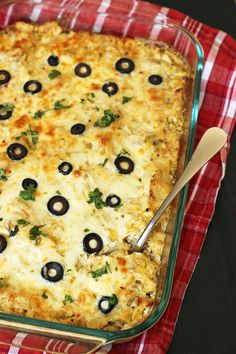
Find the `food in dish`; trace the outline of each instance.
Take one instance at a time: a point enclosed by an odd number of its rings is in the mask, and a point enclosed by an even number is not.
[[[127,329],[143,321],[150,313],[157,301],[158,274],[169,214],[169,209],[164,215],[159,226],[150,238],[145,253],[128,254],[129,242],[138,238],[141,232],[172,187],[175,179],[187,100],[187,89],[191,74],[189,66],[179,54],[166,46],[158,47],[148,41],[82,32],[65,31],[55,22],[38,25],[19,22],[0,32],[0,255],[0,311],[14,314],[87,327],[109,329]]]

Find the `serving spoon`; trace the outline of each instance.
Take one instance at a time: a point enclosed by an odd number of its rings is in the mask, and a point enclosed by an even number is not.
[[[185,168],[181,176],[176,183],[172,190],[167,196],[148,224],[136,242],[133,243],[129,251],[129,254],[136,252],[142,252],[144,248],[145,243],[153,229],[165,210],[180,191],[199,170],[221,149],[225,144],[227,140],[227,135],[222,128],[212,127],[207,130],[202,137],[200,141],[189,162]]]

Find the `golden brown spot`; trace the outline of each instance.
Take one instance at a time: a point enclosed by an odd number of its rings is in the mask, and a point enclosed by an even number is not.
[[[17,119],[14,123],[14,126],[18,128],[22,128],[28,123],[29,117],[26,115],[21,116],[18,120]]]
[[[81,304],[86,304],[87,297],[86,293],[82,292],[81,292],[78,297],[78,302]]]
[[[118,260],[118,264],[121,266],[125,266],[127,262],[126,263],[126,259],[119,257]]]
[[[26,39],[23,39],[15,41],[13,48],[19,48],[23,45],[27,43],[29,41]]]
[[[6,146],[7,144],[5,140],[3,140],[0,145],[1,146]]]
[[[127,272],[127,268],[123,267],[120,269],[122,273],[126,273]]]
[[[96,137],[102,145],[107,145],[110,141],[112,137],[111,134],[108,134],[104,135],[96,135]]]
[[[76,177],[80,177],[82,173],[80,170],[74,170],[74,172],[73,172],[75,176]]]
[[[99,90],[100,88],[98,84],[94,83],[92,83],[91,88],[91,89],[95,90]]]
[[[53,126],[49,127],[49,130],[45,133],[50,136],[54,136],[55,134],[55,128],[56,127]]]
[[[149,88],[148,91],[151,100],[162,100],[164,98],[165,94],[164,90],[162,90],[154,88]]]

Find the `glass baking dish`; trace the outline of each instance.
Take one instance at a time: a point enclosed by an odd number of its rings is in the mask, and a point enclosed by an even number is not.
[[[169,46],[180,52],[187,60],[191,66],[193,73],[193,78],[188,91],[189,99],[181,145],[177,175],[181,173],[185,165],[189,160],[192,154],[197,120],[201,74],[203,65],[203,51],[198,41],[193,35],[180,25],[169,20],[163,15],[159,15],[155,22],[148,20],[148,13],[141,13],[136,17],[126,17],[121,1],[115,12],[108,14],[103,13],[98,1],[92,0],[84,2],[80,9],[76,9],[71,6],[64,6],[48,1],[41,3],[36,0],[3,0],[0,4],[0,27],[3,28],[10,24],[20,20],[39,23],[56,20],[62,25],[64,29],[83,30],[115,35],[125,37],[139,37],[150,40],[151,45]],[[0,313],[0,344],[7,344],[5,338],[10,336],[13,338],[19,331],[23,335],[30,334],[30,340],[22,345],[16,343],[15,346],[36,350],[57,353],[82,353],[91,352],[108,343],[126,341],[144,332],[154,325],[162,316],[167,306],[170,295],[184,213],[187,191],[186,186],[180,194],[179,198],[174,203],[173,211],[167,231],[161,262],[161,270],[158,281],[159,285],[158,296],[159,302],[150,315],[144,322],[130,329],[117,331],[108,331],[84,328],[7,314]]]

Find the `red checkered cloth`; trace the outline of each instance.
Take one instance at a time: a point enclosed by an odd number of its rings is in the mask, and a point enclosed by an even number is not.
[[[236,73],[235,69],[236,63],[236,42],[227,34],[203,24],[177,11],[140,1],[128,0],[63,0],[35,0],[35,5],[30,5],[32,19],[45,18],[50,20],[50,12],[45,13],[36,5],[42,2],[47,3],[50,11],[50,3],[56,3],[60,5],[68,5],[75,8],[89,8],[102,13],[120,13],[129,17],[123,31],[127,32],[133,17],[145,18],[156,21],[163,14],[168,18],[179,22],[197,36],[204,49],[205,59],[205,64],[202,78],[200,100],[200,112],[197,127],[196,139],[195,144],[197,144],[200,138],[208,127],[217,126],[225,130],[230,138],[236,119],[236,85],[235,81]],[[225,165],[229,147],[229,140],[223,150],[217,155],[195,176],[190,185],[184,223],[182,231],[171,296],[168,307],[160,321],[151,329],[128,343],[108,345],[99,351],[100,354],[104,353],[118,354],[122,353],[131,354],[161,354],[166,353],[171,340],[184,295],[200,254],[208,227],[214,211],[216,199],[225,170]],[[64,352],[66,345],[64,341],[43,339],[40,341],[36,336],[13,332],[9,330],[0,330],[0,342],[10,343],[7,345],[0,345],[0,354],[20,354],[39,353],[39,351],[16,348],[20,345],[27,347],[33,344],[46,354],[50,352]],[[8,11],[3,15],[0,10],[0,25],[7,25],[9,21],[21,12],[29,12],[22,3],[17,5],[10,5]],[[109,20],[109,16],[102,14],[98,16],[90,16],[87,20],[95,26],[102,28],[105,22]],[[63,14],[63,9],[59,7],[56,11],[60,18]],[[68,352],[78,354],[81,350],[76,349]]]

